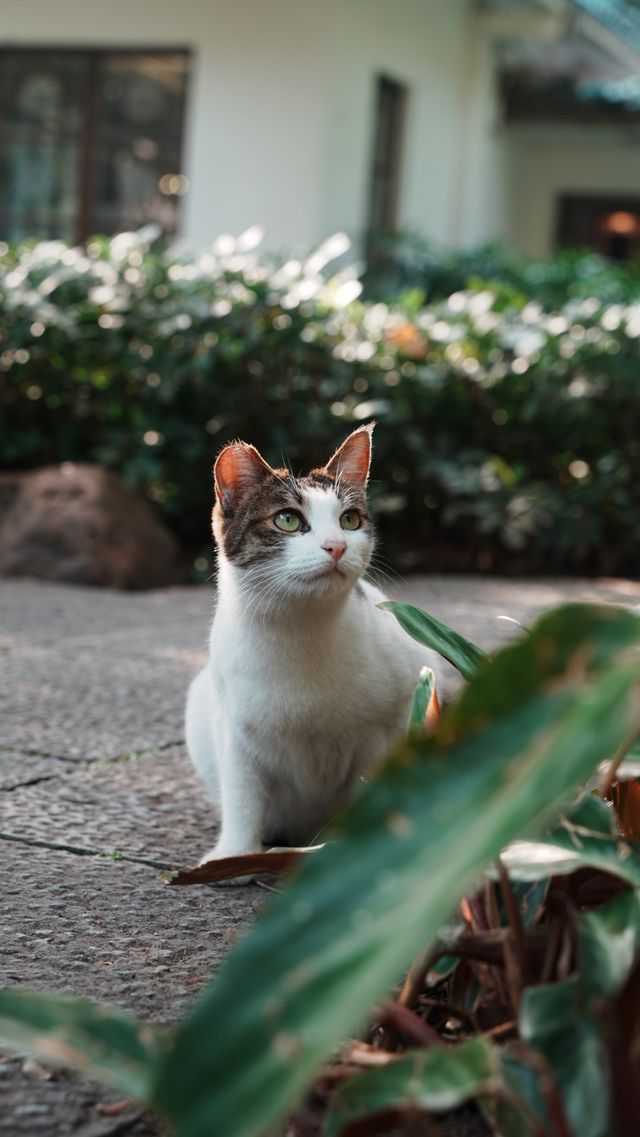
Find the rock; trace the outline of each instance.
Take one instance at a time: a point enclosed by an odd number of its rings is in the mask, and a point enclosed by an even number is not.
[[[116,473],[97,465],[66,463],[33,471],[0,474],[0,575],[33,577],[53,581],[136,589],[163,587],[177,582],[179,578],[177,545],[173,537],[156,518],[144,499],[126,488]]]

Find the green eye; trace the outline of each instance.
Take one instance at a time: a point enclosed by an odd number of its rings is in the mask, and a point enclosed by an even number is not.
[[[362,519],[360,514],[355,510],[347,510],[341,515],[340,522],[341,528],[344,530],[353,531],[362,527]]]
[[[293,533],[299,531],[302,526],[302,517],[296,512],[292,510],[284,510],[277,513],[273,519],[275,526],[284,532],[289,533]]]

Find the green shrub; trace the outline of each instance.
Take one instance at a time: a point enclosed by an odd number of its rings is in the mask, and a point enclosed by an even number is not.
[[[341,246],[330,242],[305,263],[268,264],[253,251],[218,243],[217,250],[194,260],[171,250],[157,250],[144,233],[91,242],[85,252],[52,242],[9,249],[0,259],[0,424],[3,466],[24,468],[65,460],[99,461],[115,469],[156,503],[193,556],[208,544],[212,460],[221,444],[238,435],[252,440],[274,464],[285,455],[295,469],[322,461],[354,421],[378,418],[373,490],[385,547],[400,566],[635,572],[640,550],[638,350],[640,303],[610,302],[605,290],[548,311],[510,285],[478,285],[422,307],[419,296],[408,294],[395,304],[361,302],[358,283],[348,270],[327,281],[321,268]]]
[[[482,282],[510,289],[522,296],[536,300],[547,309],[561,308],[569,299],[586,299],[595,295],[604,303],[626,303],[640,296],[640,260],[627,263],[610,261],[589,250],[566,249],[545,260],[535,260],[518,255],[497,244],[491,243],[465,250],[449,250],[429,244],[418,234],[406,231],[380,241],[377,259],[364,277],[365,295],[370,300],[385,300],[409,289],[420,293],[424,303],[445,299],[451,294]]]
[[[296,1106],[329,1055],[334,1055],[292,1131],[336,1137],[343,1132],[388,1132],[372,1115],[396,1115],[393,1132],[416,1132],[416,1113],[447,1110],[475,1098],[501,1137],[599,1137],[635,1132],[637,1117],[638,960],[640,956],[640,843],[621,834],[609,808],[588,783],[602,761],[613,758],[606,781],[622,774],[621,762],[640,729],[640,620],[615,607],[568,606],[547,615],[527,634],[488,661],[460,636],[413,609],[395,605],[396,616],[425,642],[439,647],[471,676],[469,684],[429,738],[414,731],[344,816],[324,846],[308,854],[302,868],[231,953],[218,976],[174,1032],[156,1029],[86,1001],[12,990],[0,991],[0,1039],[9,1045],[76,1068],[152,1105],[170,1122],[177,1137],[263,1137],[284,1132],[281,1119]],[[375,1069],[359,1073],[358,1058],[367,1045],[343,1041],[371,1015],[378,1025]],[[416,957],[399,996],[372,1010]],[[464,895],[463,925],[454,909]]]

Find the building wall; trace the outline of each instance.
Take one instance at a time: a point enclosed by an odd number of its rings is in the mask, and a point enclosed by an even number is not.
[[[366,227],[376,76],[383,73],[408,85],[409,95],[399,222],[444,245],[461,245],[495,236],[504,228],[502,142],[495,129],[494,67],[491,51],[474,22],[472,0],[326,0],[180,0],[109,0],[2,0],[1,45],[190,48],[194,58],[188,102],[184,169],[191,187],[182,204],[182,228],[189,244],[202,248],[221,232],[238,233],[257,223],[265,224],[270,249],[304,250],[338,229],[358,239]]]
[[[465,57],[463,68],[463,98],[462,127],[456,151],[457,166],[452,185],[455,212],[452,228],[452,243],[459,247],[468,247],[496,240],[504,240],[511,228],[511,207],[508,192],[507,144],[498,91],[498,78],[494,40],[476,11],[467,22]]]
[[[399,214],[400,225],[419,230],[438,243],[457,243],[463,235],[452,187],[459,170],[460,141],[464,123],[465,103],[470,98],[464,79],[471,0],[344,0],[337,0],[332,59],[326,158],[327,175],[323,204],[324,227],[328,232],[341,227],[360,237],[366,224],[376,76],[382,74],[409,87]]]
[[[640,195],[640,148],[637,144],[637,138],[621,129],[586,128],[582,129],[529,127],[508,130],[508,192],[511,203],[511,221],[505,236],[518,251],[534,257],[544,257],[553,251],[558,197],[563,193]]]
[[[328,77],[328,28],[331,23],[332,0],[319,5],[297,0],[153,0],[111,0],[106,4],[84,0],[2,0],[0,43],[4,46],[167,47],[193,50],[193,75],[189,94],[184,171],[190,180],[190,190],[183,203],[183,228],[187,241],[200,248],[222,231],[237,233],[256,223],[267,222],[271,248],[305,246],[321,235],[318,220],[322,184]]]

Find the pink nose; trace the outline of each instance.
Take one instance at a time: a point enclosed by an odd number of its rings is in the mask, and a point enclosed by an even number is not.
[[[336,563],[340,560],[346,549],[346,541],[339,539],[327,539],[322,543],[322,548],[329,553],[329,554]]]

